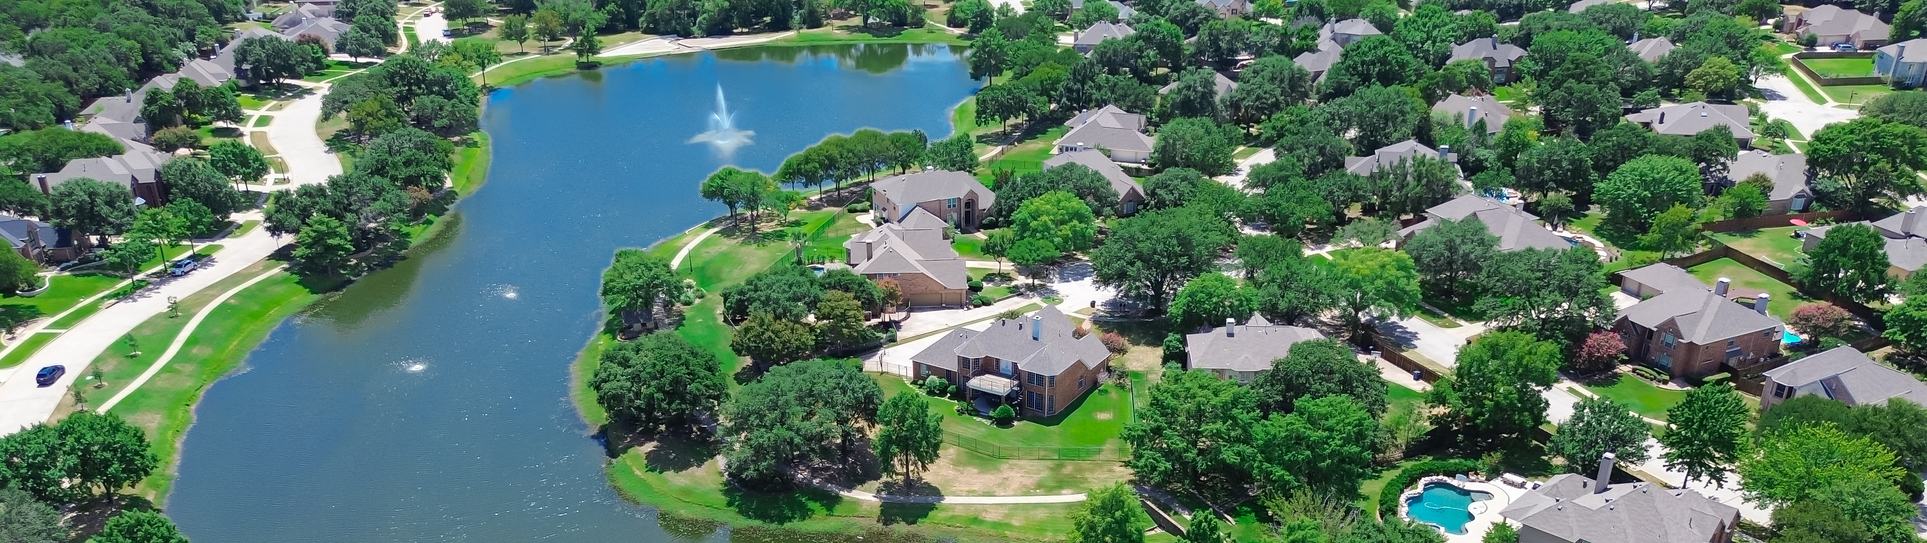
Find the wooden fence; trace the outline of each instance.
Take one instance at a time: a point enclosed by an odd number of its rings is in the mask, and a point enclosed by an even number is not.
[[[1885,329],[1880,314],[1872,309],[1860,303],[1828,294],[1817,296],[1803,288],[1800,282],[1787,271],[1742,251],[1734,249],[1714,239],[1709,238],[1713,248],[1692,255],[1664,260],[1664,262],[1683,268],[1687,268],[1722,258],[1729,258],[1753,270],[1793,287],[1803,295],[1817,298],[1840,307],[1863,320],[1875,329]]]
[[[1811,223],[1822,220],[1850,221],[1856,216],[1850,211],[1840,210],[1838,211],[1810,212],[1791,214],[1753,217],[1749,218],[1707,222],[1701,224],[1701,229],[1707,232],[1731,232],[1753,230],[1773,227],[1790,226],[1790,220],[1799,219]]]
[[[1823,86],[1856,85],[1870,85],[1885,84],[1884,80],[1878,76],[1846,77],[1825,78],[1812,70],[1804,63],[1802,59],[1855,58],[1869,58],[1873,57],[1873,52],[1847,52],[1816,51],[1812,52],[1803,52],[1793,55],[1791,65]]]
[[[1400,347],[1375,332],[1373,338],[1373,344],[1378,353],[1379,357],[1408,372],[1418,372],[1422,380],[1428,383],[1433,383],[1443,377],[1441,370],[1419,362],[1403,354]]]

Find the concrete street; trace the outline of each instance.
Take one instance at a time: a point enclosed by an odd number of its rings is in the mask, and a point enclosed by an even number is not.
[[[1816,103],[1809,99],[1785,76],[1771,75],[1760,78],[1756,85],[1768,99],[1760,108],[1769,118],[1788,120],[1805,137],[1809,138],[1825,125],[1849,121],[1860,116],[1857,110]]]
[[[424,43],[434,41],[445,43],[452,42],[450,38],[444,36],[443,32],[448,28],[448,22],[442,13],[438,12],[436,14],[420,18],[414,24],[418,40]]]

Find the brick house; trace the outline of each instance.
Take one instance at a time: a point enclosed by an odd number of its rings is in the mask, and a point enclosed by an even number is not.
[[[1900,399],[1927,406],[1927,384],[1907,373],[1879,364],[1851,346],[1840,346],[1765,372],[1767,381],[1761,399],[1761,410],[1765,411],[1783,401],[1801,395],[1818,395],[1838,401],[1848,406],[1885,404],[1891,400]]]
[[[872,280],[891,279],[898,282],[905,304],[911,306],[962,306],[968,303],[968,274],[965,264],[943,235],[944,222],[921,207],[912,209],[910,216],[900,223],[887,223],[867,232],[855,236],[844,244],[847,262],[855,273]]]
[[[1476,39],[1453,46],[1448,62],[1467,60],[1479,61],[1486,65],[1492,76],[1493,84],[1504,85],[1518,80],[1518,75],[1514,67],[1527,53],[1525,49],[1511,44],[1502,42],[1495,36]]]
[[[903,221],[915,209],[921,208],[961,232],[973,232],[978,230],[983,214],[994,204],[995,194],[968,173],[943,170],[927,170],[881,179],[872,184],[872,205],[875,212],[887,222],[896,223]]]
[[[1800,35],[1814,35],[1816,44],[1823,47],[1838,43],[1849,43],[1862,50],[1878,48],[1890,40],[1891,26],[1874,16],[1832,4],[1823,4],[1812,9],[1785,17],[1784,32]]]
[[[1056,415],[1100,384],[1111,354],[1095,335],[1073,336],[1074,325],[1066,315],[1053,306],[1048,306],[1019,319],[996,319],[983,332],[959,328],[944,334],[933,344],[911,357],[915,380],[938,376],[959,387],[979,411],[986,412],[1001,404],[1010,404],[1026,417],[1047,417]]]
[[[1675,377],[1701,377],[1721,371],[1722,365],[1772,358],[1781,355],[1783,323],[1766,312],[1771,300],[1767,293],[1731,288],[1730,282],[1723,278],[1711,291],[1702,285],[1679,285],[1624,309],[1613,327],[1627,346],[1627,356],[1634,362],[1651,364]],[[1737,300],[1752,298],[1751,308]]]
[[[1090,169],[1102,175],[1119,195],[1119,201],[1115,212],[1120,216],[1134,215],[1145,202],[1145,195],[1140,186],[1115,162],[1098,150],[1083,150],[1055,155],[1042,163],[1042,168],[1047,170],[1069,164],[1076,164]]]

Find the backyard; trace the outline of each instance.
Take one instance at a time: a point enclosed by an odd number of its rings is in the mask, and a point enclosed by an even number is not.
[[[951,493],[1006,494],[1053,494],[1080,491],[1130,477],[1119,462],[1127,452],[1120,433],[1131,417],[1130,391],[1111,385],[1101,385],[1051,418],[1021,419],[1007,427],[999,427],[980,417],[957,413],[957,402],[937,397],[928,398],[932,412],[942,415],[946,446],[942,458],[929,473],[930,484]],[[894,374],[873,374],[888,396],[904,393],[924,394]]]
[[[1804,64],[1817,75],[1828,78],[1865,77],[1874,76],[1874,62],[1871,56],[1864,57],[1832,58],[1823,58],[1801,59]]]
[[[1791,237],[1792,232],[1806,229],[1806,227],[1787,226],[1755,230],[1712,234],[1715,239],[1728,246],[1780,268],[1791,271],[1798,265],[1802,250],[1803,240]]]
[[[1610,399],[1625,406],[1640,415],[1657,420],[1667,420],[1666,410],[1685,399],[1686,391],[1663,389],[1639,377],[1627,374],[1614,374],[1615,376],[1596,381],[1585,383],[1586,389],[1602,397]]]
[[[1732,282],[1732,287],[1763,291],[1771,295],[1768,310],[1770,315],[1783,321],[1787,320],[1795,306],[1810,299],[1799,294],[1792,286],[1785,284],[1741,264],[1729,258],[1721,258],[1687,269],[1690,273],[1708,285],[1714,285],[1719,278],[1729,278]]]
[[[1852,106],[1860,105],[1876,97],[1893,92],[1892,88],[1884,84],[1872,84],[1870,85],[1844,85],[1826,86],[1820,87],[1833,101]]]

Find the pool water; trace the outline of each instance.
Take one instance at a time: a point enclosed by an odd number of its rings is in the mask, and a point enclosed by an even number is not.
[[[1426,485],[1421,494],[1408,500],[1407,516],[1410,520],[1435,525],[1453,535],[1461,535],[1465,533],[1464,526],[1474,518],[1468,507],[1473,503],[1492,499],[1493,495],[1487,492],[1466,490],[1450,484],[1434,482]]]
[[[1782,342],[1786,345],[1791,345],[1799,343],[1804,339],[1800,336],[1790,331],[1787,331],[1782,333]]]

